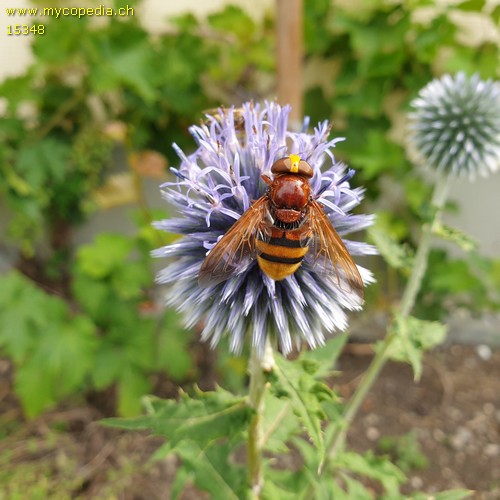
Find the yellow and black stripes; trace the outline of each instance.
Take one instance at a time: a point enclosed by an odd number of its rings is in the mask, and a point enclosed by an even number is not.
[[[304,257],[309,249],[300,238],[301,235],[291,231],[285,231],[273,229],[271,237],[267,242],[257,239],[256,241],[257,257],[260,268],[271,278],[277,281],[281,280],[294,273],[300,266]]]

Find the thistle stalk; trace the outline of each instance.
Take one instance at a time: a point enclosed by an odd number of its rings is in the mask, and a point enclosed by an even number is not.
[[[447,196],[449,176],[467,176],[472,180],[477,174],[485,176],[498,170],[500,163],[500,85],[492,80],[482,81],[477,74],[470,77],[461,72],[454,77],[446,75],[429,83],[412,103],[413,112],[409,116],[411,122],[409,144],[416,161],[429,169],[434,169],[438,175],[433,194],[432,203],[434,211],[432,220],[423,226],[421,240],[418,247],[412,272],[405,288],[400,307],[400,314],[403,319],[408,318],[415,304],[427,266],[433,231],[438,221]],[[366,396],[389,358],[390,348],[397,335],[393,330],[389,330],[353,396],[346,406],[342,425],[337,428],[327,447],[329,457],[333,457],[344,442],[347,431]]]
[[[440,175],[436,183],[431,203],[434,210],[434,214],[432,220],[423,226],[421,239],[418,247],[412,272],[404,291],[401,303],[401,316],[406,319],[412,311],[426,271],[434,227],[438,223],[448,192],[449,179],[448,175]],[[344,443],[347,431],[357,414],[360,407],[389,358],[390,348],[397,335],[393,331],[389,330],[377,351],[355,392],[347,404],[341,424],[333,435],[327,450],[327,456],[333,458]]]
[[[260,498],[263,486],[262,456],[264,445],[263,419],[264,407],[264,399],[266,387],[266,378],[265,373],[271,370],[274,364],[273,352],[268,338],[266,341],[264,356],[260,357],[255,346],[252,347],[248,370],[250,377],[249,400],[249,404],[255,412],[250,423],[248,431],[248,479],[252,494],[252,498]]]

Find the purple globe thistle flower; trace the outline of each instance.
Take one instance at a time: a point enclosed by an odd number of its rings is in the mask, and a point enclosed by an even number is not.
[[[237,353],[241,351],[246,334],[250,335],[258,353],[263,354],[266,338],[270,334],[276,337],[280,349],[285,355],[304,341],[313,349],[325,342],[325,333],[347,328],[346,310],[361,309],[361,298],[351,290],[337,286],[312,265],[307,254],[299,270],[282,281],[274,281],[264,274],[255,260],[223,283],[202,289],[197,281],[200,268],[208,252],[252,204],[266,192],[267,186],[260,176],[269,174],[275,160],[291,154],[298,154],[312,166],[314,174],[310,181],[313,198],[319,202],[340,236],[364,229],[373,223],[373,216],[349,214],[361,201],[363,188],[351,188],[349,182],[354,172],[335,160],[331,150],[341,139],[328,140],[330,129],[328,122],[320,123],[312,134],[287,131],[289,106],[282,107],[275,103],[255,104],[246,102],[240,110],[220,110],[213,116],[207,115],[206,123],[189,128],[199,148],[188,157],[174,144],[181,161],[180,169],[172,169],[178,180],[161,185],[164,198],[178,209],[180,217],[157,222],[155,226],[159,229],[185,235],[181,239],[154,252],[154,256],[172,258],[172,262],[158,274],[158,282],[170,285],[166,304],[176,307],[184,316],[188,329],[204,319],[202,338],[215,346],[226,333],[230,338],[230,349]],[[343,240],[351,256],[375,254],[374,247],[365,243]],[[367,270],[358,266],[364,285],[372,282],[372,274]]]
[[[409,114],[410,121],[410,142],[411,152],[416,161],[437,169],[438,171],[458,176],[467,176],[472,179],[478,174],[485,176],[498,170],[500,163],[500,84],[491,80],[484,81],[476,74],[469,78],[462,71],[454,77],[447,75],[432,81],[421,90],[417,98],[412,101],[413,112]]]

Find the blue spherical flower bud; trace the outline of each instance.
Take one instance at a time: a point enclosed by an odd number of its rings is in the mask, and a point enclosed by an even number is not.
[[[463,73],[458,73],[454,78],[448,75],[430,82],[411,103],[413,110],[410,114],[410,146],[416,160],[441,172],[458,176],[467,176],[472,179],[477,175],[487,176],[498,169],[500,162],[500,85],[492,80],[482,81],[477,73],[470,78]]]

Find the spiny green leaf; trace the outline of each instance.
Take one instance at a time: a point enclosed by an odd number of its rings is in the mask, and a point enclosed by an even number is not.
[[[299,423],[297,417],[292,413],[291,405],[289,401],[276,398],[267,391],[265,398],[263,421],[263,443],[266,450],[275,453],[286,453],[290,450],[286,444],[299,428]]]
[[[233,437],[245,430],[253,412],[247,404],[245,399],[236,397],[227,393],[219,387],[216,391],[204,392],[198,391],[196,400],[185,393],[182,393],[179,401],[168,400],[150,399],[149,408],[154,411],[151,415],[129,419],[109,419],[104,421],[105,424],[126,429],[148,429],[168,439],[173,447],[182,441],[189,440],[195,442],[202,448],[206,446],[213,440],[226,437]]]
[[[268,500],[286,500],[291,498],[299,500],[306,500],[308,490],[312,485],[313,480],[311,476],[316,476],[316,470],[312,475],[308,468],[302,467],[297,470],[282,470],[271,466],[272,462],[265,462],[264,467],[265,480],[263,494],[263,499]]]
[[[349,452],[341,452],[335,459],[333,465],[336,469],[344,469],[380,482],[387,494],[395,497],[399,497],[399,486],[405,481],[405,477],[401,470],[391,463],[387,458],[374,456],[373,452],[369,451],[364,454]]]
[[[341,353],[343,348],[349,337],[347,333],[341,333],[328,340],[325,345],[317,349],[309,351],[305,351],[301,354],[299,359],[303,361],[307,360],[316,362],[315,367],[314,376],[319,379],[326,377],[331,374],[337,359]]]
[[[186,467],[180,466],[176,472],[171,488],[171,498],[176,499],[183,498],[181,496],[186,484],[190,482],[194,482],[194,473],[192,472]]]
[[[347,490],[344,494],[344,498],[348,499],[367,500],[373,500],[374,496],[368,489],[366,489],[362,483],[346,474],[342,474],[342,478],[345,483]]]
[[[303,465],[300,470],[277,475],[275,479],[282,487],[290,490],[297,498],[305,500],[310,498],[327,499],[335,499],[354,498],[346,493],[340,486],[335,479],[340,471],[336,470],[318,475],[318,470],[320,466],[315,448],[313,444],[299,437],[295,437],[291,441],[301,454],[303,461]],[[327,463],[326,467],[330,467]]]
[[[291,362],[277,355],[276,360],[277,367],[273,372],[274,381],[272,381],[272,388],[275,395],[290,400],[292,408],[307,432],[314,443],[317,451],[319,464],[323,463],[325,453],[323,433],[321,427],[321,422],[325,415],[320,403],[323,400],[328,397],[332,397],[332,392],[326,385],[319,382],[310,374],[306,372],[300,362]]]
[[[409,253],[407,249],[398,243],[396,239],[379,225],[376,224],[368,229],[368,233],[369,237],[376,246],[378,251],[384,258],[389,265],[395,268],[401,268],[407,270],[411,269],[413,262],[413,257],[409,255]]]
[[[192,477],[197,488],[209,493],[211,498],[218,500],[237,500],[241,498],[246,498],[248,493],[245,468],[236,464],[230,457],[234,451],[234,445],[229,442],[221,443],[204,448],[194,441],[186,440],[176,446],[175,450],[182,462],[181,468],[185,470],[183,474],[185,479]]]
[[[458,229],[452,227],[442,223],[443,222],[435,222],[432,229],[434,234],[446,240],[454,243],[467,252],[470,252],[477,249],[477,242],[471,237]]]
[[[262,500],[289,500],[292,496],[296,499],[300,498],[300,497],[296,489],[287,489],[277,484],[270,478],[266,477],[262,493]],[[290,471],[288,475],[293,475]]]
[[[395,337],[390,346],[388,353],[391,359],[398,361],[411,363],[413,369],[415,380],[419,380],[422,372],[422,357],[424,352],[438,345],[443,342],[446,336],[447,327],[441,323],[422,320],[414,317],[404,318],[397,315],[393,328],[393,333]]]

